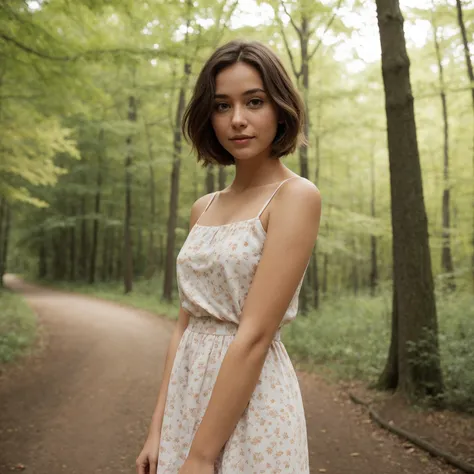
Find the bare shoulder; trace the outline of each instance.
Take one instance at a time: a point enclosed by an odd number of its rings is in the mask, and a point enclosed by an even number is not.
[[[292,179],[283,185],[275,197],[276,197],[277,201],[275,208],[279,208],[286,211],[311,214],[314,213],[319,213],[321,205],[321,195],[319,190],[316,185],[309,180],[299,176],[295,179]]]
[[[206,207],[209,203],[215,193],[209,193],[197,199],[194,203],[191,208],[190,223],[190,227],[193,227],[199,217],[204,211]]]

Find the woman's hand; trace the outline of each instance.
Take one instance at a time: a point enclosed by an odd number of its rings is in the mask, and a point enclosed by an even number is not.
[[[160,436],[149,436],[146,441],[144,446],[136,461],[137,474],[156,474],[157,472],[158,458],[160,442]]]
[[[179,471],[178,474],[214,474],[214,463],[209,461],[188,457],[184,464]]]

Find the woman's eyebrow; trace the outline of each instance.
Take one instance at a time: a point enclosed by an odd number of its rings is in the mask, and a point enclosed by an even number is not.
[[[259,92],[266,94],[266,91],[260,88],[255,88],[246,91],[241,95],[244,96],[251,95],[256,93]],[[214,98],[228,98],[229,96],[225,94],[215,94]]]

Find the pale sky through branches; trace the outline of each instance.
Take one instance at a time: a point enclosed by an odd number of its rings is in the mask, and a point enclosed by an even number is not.
[[[334,47],[336,59],[347,63],[350,70],[355,72],[364,68],[364,62],[372,62],[379,59],[381,54],[376,12],[375,0],[361,10],[351,11],[351,0],[345,2],[346,6],[340,9],[339,14],[347,26],[355,29],[351,39],[340,42]],[[238,9],[234,15],[231,27],[236,28],[247,25],[255,27],[262,24],[268,24],[274,21],[274,11],[267,3],[260,6],[253,0],[240,0]],[[422,47],[426,42],[429,34],[430,25],[428,21],[419,20],[414,24],[406,20],[407,15],[405,14],[405,30],[408,46]],[[430,8],[432,0],[417,0],[417,8]],[[406,13],[408,7],[414,0],[400,0],[402,12]],[[336,41],[335,36],[326,35],[325,43],[330,44]],[[360,57],[359,61],[353,57]]]
[[[338,15],[347,26],[354,29],[350,39],[340,40],[330,33],[326,33],[324,42],[327,46],[334,44],[334,56],[337,61],[345,62],[349,71],[356,72],[364,69],[366,63],[378,60],[381,54],[378,26],[377,24],[375,0],[368,0],[363,9],[352,10],[353,0],[344,0],[342,8],[339,9]],[[235,29],[245,26],[251,26],[268,25],[274,22],[274,11],[269,4],[258,5],[255,0],[239,0],[237,8],[232,18],[230,28]],[[415,22],[407,21],[407,12],[411,2],[412,5],[414,0],[400,0],[400,6],[405,18],[405,32],[408,46],[423,47],[429,37],[431,24],[427,21],[419,19]],[[417,0],[417,8],[427,9],[431,8],[432,0]],[[41,0],[30,0],[26,2],[31,10],[38,10],[41,6]],[[184,38],[185,26],[177,30],[176,40]],[[281,20],[290,27],[288,17],[284,16]],[[327,4],[329,0],[320,0]],[[206,23],[206,19],[200,22]]]

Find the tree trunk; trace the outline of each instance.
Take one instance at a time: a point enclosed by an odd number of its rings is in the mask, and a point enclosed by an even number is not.
[[[376,0],[382,55],[382,68],[385,92],[391,188],[391,208],[392,216],[394,284],[396,291],[396,305],[398,313],[398,391],[411,398],[440,395],[443,390],[443,386],[439,355],[437,314],[434,293],[427,219],[424,201],[414,113],[414,101],[411,89],[408,58],[403,28],[403,19],[398,0]]]
[[[102,244],[102,259],[100,271],[100,278],[103,282],[107,281],[108,277],[108,272],[107,272],[109,261],[109,256],[111,251],[110,246],[109,236],[111,231],[109,227],[105,223],[102,234],[103,235]]]
[[[153,153],[151,140],[149,132],[149,126],[145,121],[145,132],[147,143],[149,163],[149,185],[150,207],[150,212],[149,233],[147,265],[145,276],[147,279],[151,279],[155,273],[156,267],[155,237],[154,229],[156,222],[156,190],[153,160]]]
[[[138,226],[136,233],[137,244],[136,247],[136,253],[134,269],[134,274],[137,278],[144,273],[144,268],[143,263],[145,260],[143,253],[143,236],[141,226]]]
[[[300,44],[301,50],[301,73],[303,93],[303,97],[305,112],[305,119],[303,131],[305,140],[308,140],[309,136],[309,107],[308,103],[309,99],[309,56],[308,47],[310,34],[309,27],[309,21],[307,17],[303,15],[301,26]],[[300,310],[302,314],[307,314],[309,309],[309,291],[308,274],[305,275],[301,290],[299,300]],[[300,167],[300,175],[304,178],[309,179],[308,160],[308,147],[306,142],[299,147]]]
[[[328,274],[329,258],[327,253],[325,253],[323,257],[323,266],[322,287],[322,291],[323,297],[327,297],[326,296],[328,292]],[[327,231],[327,227],[326,225],[326,229]]]
[[[77,218],[76,214],[76,210],[75,206],[71,206],[71,216],[73,219],[73,224],[70,226],[69,231],[69,281],[75,281],[76,277],[76,218]]]
[[[185,106],[185,94],[189,77],[191,73],[191,66],[187,57],[183,67],[184,73],[180,88],[175,120],[173,147],[173,161],[171,177],[170,199],[169,204],[169,214],[167,230],[167,241],[165,271],[163,293],[163,299],[171,303],[173,295],[173,286],[175,274],[175,253],[176,231],[179,194],[179,185],[182,143],[181,124]],[[190,24],[190,20],[188,16],[184,45],[187,49]],[[191,11],[192,1],[187,1],[188,7]]]
[[[10,208],[5,198],[2,198],[0,202],[0,287],[3,287],[3,278],[6,272],[7,267],[8,249],[11,219]]]
[[[378,277],[377,254],[377,240],[376,236],[372,234],[370,237],[370,252],[371,270],[369,279],[370,283],[370,291],[372,296],[375,295],[378,283]],[[372,149],[371,164],[371,216],[375,219],[376,214],[375,207],[375,169],[374,171],[375,164],[374,153]]]
[[[309,27],[309,19],[303,14],[301,25],[300,45],[301,51],[301,75],[305,116],[304,128],[303,131],[305,140],[308,140],[309,134],[309,56],[308,47],[310,34]],[[306,144],[302,144],[299,149],[300,165],[300,172],[301,176],[307,179],[309,178],[308,163],[308,148]]]
[[[46,278],[48,272],[47,259],[47,237],[42,226],[40,229],[40,242],[38,260],[38,276],[40,280]]]
[[[315,184],[319,186],[319,181],[321,162],[321,132],[322,110],[322,101],[318,102],[317,115],[315,145]],[[312,286],[313,290],[313,308],[318,309],[320,305],[320,287],[319,276],[318,253],[318,243],[317,240],[313,251],[314,259],[314,269]]]
[[[80,260],[79,264],[80,272],[80,276],[81,280],[85,280],[87,273],[87,259],[88,255],[87,234],[86,208],[86,197],[84,194],[81,198],[81,230],[80,253]],[[85,175],[83,181],[85,187],[87,182]]]
[[[120,249],[116,237],[116,232],[115,227],[110,227],[110,239],[108,240],[109,246],[109,251],[107,273],[107,281],[111,281],[115,280],[115,276],[117,272],[116,273],[115,266],[119,266],[118,265],[118,259],[120,258]],[[118,258],[115,257],[116,253],[118,253]],[[116,252],[116,246],[119,251]]]
[[[223,190],[226,186],[226,171],[225,167],[221,166],[219,166],[218,171],[218,180],[219,190]]]
[[[461,0],[456,0],[458,22],[460,29],[463,43],[466,65],[471,92],[473,111],[474,115],[474,71],[470,53],[467,35],[464,20]],[[473,197],[472,206],[472,229],[471,252],[472,250],[471,263],[472,290],[474,293],[474,199]],[[472,164],[474,169],[474,132],[473,134]],[[474,176],[473,178],[473,184],[474,182]]]
[[[377,382],[376,387],[382,390],[394,390],[398,387],[399,373],[398,361],[399,355],[399,342],[398,337],[399,333],[398,320],[398,315],[397,294],[396,287],[393,288],[392,312],[392,316],[391,339],[388,357],[385,367]]]
[[[216,192],[215,191],[215,181],[214,168],[214,164],[213,166],[212,164],[207,166],[206,171],[206,178],[205,182],[206,188],[206,192],[207,194]]]
[[[442,106],[443,128],[443,136],[444,140],[443,149],[444,160],[443,161],[443,185],[442,208],[442,260],[441,262],[443,271],[447,274],[446,285],[446,289],[450,291],[454,291],[456,287],[455,283],[452,256],[450,242],[450,194],[449,171],[449,130],[448,111],[444,73],[444,68],[442,62],[442,57],[438,37],[438,29],[433,15],[432,19],[433,27],[433,36],[438,66],[440,91],[440,97]]]
[[[99,133],[99,143],[100,149],[98,157],[97,182],[97,186],[95,196],[95,200],[93,228],[92,245],[91,250],[89,272],[89,284],[93,284],[95,280],[97,253],[98,240],[99,224],[99,219],[101,200],[102,174],[102,166],[103,156],[102,156],[104,144],[104,132],[102,128]]]
[[[4,259],[3,250],[4,230],[3,232],[4,226],[4,220],[6,200],[2,197],[0,197],[0,289],[4,286],[3,282],[4,270]]]
[[[124,293],[127,294],[131,292],[133,288],[133,257],[131,231],[132,207],[131,201],[132,199],[132,174],[131,170],[132,160],[132,135],[129,135],[126,140],[127,148],[127,155],[125,161],[125,209],[124,228],[123,251],[123,271]],[[132,94],[128,101],[128,119],[130,123],[135,123],[137,119],[136,100]]]

